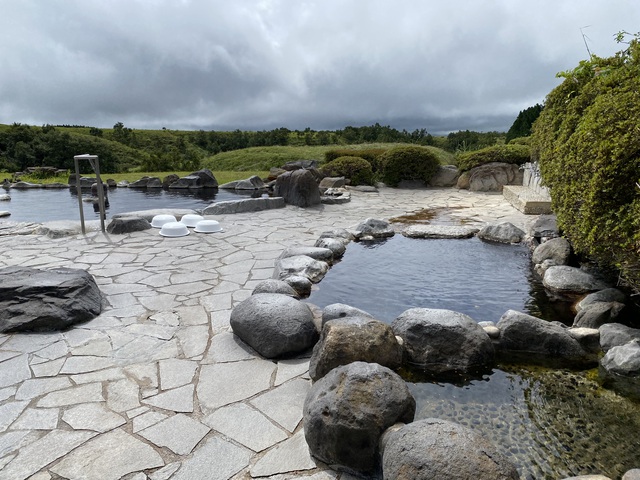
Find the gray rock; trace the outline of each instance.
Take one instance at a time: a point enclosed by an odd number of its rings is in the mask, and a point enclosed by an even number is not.
[[[472,191],[492,191],[501,192],[504,185],[522,185],[523,177],[523,172],[518,165],[495,162],[483,165],[474,168],[459,177],[457,185],[458,188],[467,188]]]
[[[147,210],[127,212],[118,214],[114,214],[112,217],[114,219],[128,217],[139,217],[151,222],[154,216],[159,215],[171,215],[175,216],[178,221],[186,214],[196,214],[197,212],[191,209],[154,209],[152,210]]]
[[[398,422],[411,422],[415,414],[415,401],[402,378],[389,369],[377,364],[355,362],[334,369],[313,385],[305,401],[303,423],[306,440],[312,455],[336,469],[367,474],[373,473],[378,467],[378,444],[383,431]]]
[[[627,471],[623,476],[621,480],[640,480],[640,469],[634,469]]]
[[[545,273],[543,279],[543,286],[553,292],[559,294],[581,294],[604,289],[609,287],[606,283],[586,272],[577,268],[568,266],[551,266]]]
[[[555,266],[557,265],[554,260],[550,259],[548,259],[539,264],[534,264],[534,271],[542,278],[546,272],[550,267]]]
[[[267,359],[300,352],[311,348],[318,339],[318,334],[313,321],[313,314],[307,305],[287,295],[262,293],[254,295],[241,302],[232,311],[230,317],[230,324],[235,334]]]
[[[178,181],[180,177],[178,175],[174,174],[170,174],[166,176],[162,179],[163,188],[169,188],[169,186]]]
[[[281,259],[286,258],[303,255],[304,256],[310,257],[316,260],[325,262],[330,264],[333,260],[333,253],[330,249],[319,247],[310,247],[302,245],[295,245],[285,249],[279,258]]]
[[[170,189],[191,189],[214,188],[218,188],[218,183],[215,177],[211,171],[207,169],[201,169],[201,170],[194,172],[187,176],[181,178],[169,186]]]
[[[579,327],[572,327],[566,330],[571,336],[577,340],[584,349],[595,354],[600,354],[601,350],[600,343],[600,333],[598,329]]]
[[[329,321],[349,317],[365,317],[373,319],[374,317],[365,311],[342,303],[335,303],[325,307],[322,312],[322,326]]]
[[[408,362],[421,368],[434,377],[445,377],[472,374],[492,366],[494,359],[494,348],[490,338],[481,327],[470,317],[461,313],[442,309],[412,308],[404,312],[392,322],[392,328],[395,334],[402,338]]]
[[[514,310],[508,310],[501,318],[497,324],[501,332],[499,342],[496,347],[499,354],[508,361],[523,361],[541,364],[576,366],[591,366],[597,362],[597,357],[586,349],[569,333],[569,329],[556,323],[549,322]]]
[[[18,182],[11,184],[11,188],[18,189],[18,190],[29,189],[38,189],[42,188],[42,185],[40,184],[31,183],[23,181],[18,181]]]
[[[271,181],[277,179],[278,176],[286,172],[287,171],[283,169],[278,167],[272,167],[269,172],[268,179],[269,180]]]
[[[393,236],[395,232],[389,222],[383,220],[371,218],[364,219],[366,220],[356,226],[354,235],[358,240],[366,237],[377,238],[385,238]]]
[[[624,303],[614,302],[593,302],[595,303],[590,303],[584,308],[580,310],[574,319],[573,326],[579,327],[594,328],[596,329],[605,324],[609,323],[613,323],[620,313],[625,307]]]
[[[411,225],[402,232],[404,236],[411,238],[436,239],[443,239],[450,238],[454,239],[459,238],[469,238],[476,234],[479,230],[477,227],[462,226],[442,225]]]
[[[621,291],[615,288],[607,288],[587,295],[574,306],[578,312],[592,304],[598,302],[613,302],[626,303],[626,295]]]
[[[64,268],[60,267],[48,270],[40,270],[28,267],[8,267],[0,269],[0,332],[63,329],[75,324],[88,321],[100,314],[102,297],[94,279],[86,270]]]
[[[314,245],[315,247],[324,248],[331,250],[334,258],[339,258],[343,256],[346,250],[346,247],[343,241],[335,238],[319,238]]]
[[[640,376],[640,340],[635,339],[624,345],[610,348],[601,361],[601,366],[609,373],[627,377],[636,377]]]
[[[299,295],[294,288],[285,281],[272,279],[268,279],[259,283],[254,289],[252,293],[253,295],[261,293],[273,293],[287,295],[294,298],[298,298]]]
[[[291,276],[302,276],[308,278],[311,282],[316,283],[322,279],[329,269],[329,265],[325,262],[316,260],[305,255],[294,256],[278,259],[275,266],[273,278],[283,280]]]
[[[382,463],[385,479],[392,480],[401,479],[422,480],[445,479],[468,480],[516,480],[520,478],[515,466],[486,439],[471,429],[450,421],[433,418],[427,418],[409,424],[389,434],[383,454]]]
[[[355,239],[355,237],[352,233],[345,229],[336,229],[332,230],[326,231],[320,234],[319,239],[323,239],[327,238],[334,239],[341,241],[345,246]]]
[[[87,177],[81,176],[80,179],[80,184],[81,188],[90,188],[92,184],[96,183],[97,180],[96,177]],[[68,182],[69,186],[73,186],[75,187],[77,185],[76,176],[75,174],[71,174],[69,177]]]
[[[118,182],[117,183],[117,187],[122,188],[128,188],[128,187],[130,183],[128,180],[122,180]]]
[[[319,340],[314,347],[310,362],[309,373],[312,380],[316,381],[336,367],[358,361],[380,364],[394,370],[401,366],[403,353],[402,347],[398,343],[390,326],[378,320],[363,316],[358,318],[354,316],[332,320],[324,324]]]
[[[610,349],[616,346],[621,346],[626,344],[633,340],[640,340],[640,329],[633,328],[617,323],[604,324],[599,328],[600,336],[600,345],[603,351],[607,352]]]
[[[321,203],[326,204],[343,204],[351,202],[351,195],[349,191],[343,188],[330,188],[323,193],[321,197]]]
[[[557,237],[539,245],[534,251],[532,255],[532,262],[535,264],[541,264],[546,260],[552,260],[555,265],[567,265],[571,251],[571,247],[569,243],[565,238]]]
[[[341,176],[342,177],[326,177],[321,180],[319,186],[320,191],[324,193],[327,189],[344,187],[346,184],[345,177]]]
[[[444,165],[439,167],[439,168],[435,175],[430,179],[429,185],[433,187],[451,187],[456,186],[460,173],[459,169],[454,165]]]
[[[0,194],[0,201],[10,201],[11,199],[11,198],[9,194]]]
[[[552,214],[540,215],[531,225],[528,230],[529,236],[539,239],[550,238],[554,238],[559,236],[559,232],[558,228],[556,215]]]
[[[259,176],[255,175],[247,179],[230,182],[219,186],[220,189],[241,190],[259,190],[265,188],[265,184]]]
[[[492,225],[486,225],[477,233],[477,237],[484,240],[502,243],[520,243],[524,238],[525,232],[509,222],[503,222],[503,223]]]
[[[156,177],[152,177],[144,176],[139,179],[135,181],[128,184],[129,189],[130,188],[147,188],[147,186],[149,182],[152,178],[158,178]]]
[[[377,193],[379,189],[374,186],[366,185],[357,185],[350,188],[353,190],[366,193]]]
[[[293,171],[301,169],[317,168],[318,164],[317,160],[298,160],[294,161],[290,161],[280,167],[286,171]]]
[[[300,297],[306,297],[310,295],[313,283],[307,277],[298,275],[291,275],[281,279],[288,284],[297,292]]]
[[[147,184],[147,189],[162,189],[164,186],[163,182],[157,177],[154,177],[150,178]]]
[[[152,228],[150,223],[146,219],[138,217],[121,217],[123,218],[112,219],[112,220],[107,227],[107,232],[113,234],[124,234],[139,231],[150,229]]]
[[[260,211],[286,207],[283,197],[262,197],[260,198],[249,198],[238,200],[233,200],[217,202],[210,205],[203,210],[203,215],[216,215],[233,214]]]
[[[309,170],[299,169],[300,170],[289,171],[284,173],[277,177],[274,191],[275,195],[283,197],[286,203],[292,205],[304,208],[320,204],[321,203],[320,192],[315,176]]]
[[[568,477],[567,477],[562,480],[612,480],[611,478],[603,475],[595,474],[593,475],[583,475]]]

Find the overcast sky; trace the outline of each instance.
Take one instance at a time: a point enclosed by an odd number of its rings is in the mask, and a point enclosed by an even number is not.
[[[640,31],[640,1],[636,0],[101,0],[0,0],[0,123],[73,124],[110,128],[119,121],[132,128],[211,129],[217,130],[291,128],[333,129],[379,123],[401,129],[425,128],[433,134],[467,129],[507,131],[520,110],[541,102],[557,83],[556,72],[572,68],[588,56],[582,33],[591,52],[605,57],[620,49],[613,37],[619,30]]]

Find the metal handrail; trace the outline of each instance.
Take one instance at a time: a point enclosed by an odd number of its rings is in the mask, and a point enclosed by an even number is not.
[[[99,159],[97,155],[85,154],[74,156],[77,194],[78,198],[81,224],[82,233],[86,234],[82,198],[79,165],[79,160],[88,160],[92,168],[96,175],[98,198],[101,226],[102,232],[105,232],[105,216],[104,195],[103,184],[100,176]]]

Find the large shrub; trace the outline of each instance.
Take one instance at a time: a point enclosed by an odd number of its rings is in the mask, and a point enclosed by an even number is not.
[[[383,148],[350,149],[346,149],[332,149],[325,152],[325,162],[331,162],[340,157],[348,156],[351,157],[359,157],[368,161],[375,172],[377,169],[377,158],[387,150]]]
[[[351,180],[351,185],[370,185],[373,180],[373,173],[371,164],[366,160],[362,158],[353,156],[342,156],[322,166],[322,172],[328,176],[343,176]]]
[[[420,147],[409,146],[407,147],[397,147],[388,150],[379,157],[379,163],[382,174],[382,180],[387,184],[391,186],[397,186],[403,180],[421,180],[428,184],[431,179],[437,171],[440,165],[437,155],[431,149]]]
[[[496,162],[507,163],[521,165],[529,161],[531,152],[530,147],[524,145],[511,144],[507,145],[497,145],[484,148],[483,149],[462,154],[457,158],[457,164],[460,171],[467,171],[475,167],[489,163]]]
[[[640,188],[637,183],[640,178],[640,130],[638,122],[640,115],[640,45],[637,38],[629,42],[629,48],[607,59],[592,56],[590,60],[581,62],[575,70],[559,74],[566,79],[547,96],[545,107],[533,128],[533,154],[539,161],[542,177],[551,190],[552,206],[557,215],[559,224],[570,239],[575,249],[602,263],[617,266],[637,290],[640,286]]]

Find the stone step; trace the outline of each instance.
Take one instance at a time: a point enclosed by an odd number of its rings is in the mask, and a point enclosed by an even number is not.
[[[543,195],[525,186],[520,186],[508,185],[503,187],[503,196],[510,204],[521,212],[525,214],[537,215],[542,214],[548,214],[552,213],[551,206],[551,198],[547,195]]]

